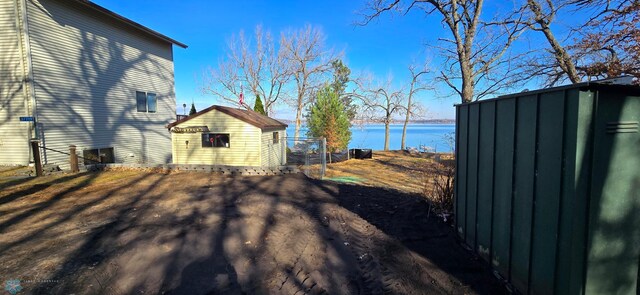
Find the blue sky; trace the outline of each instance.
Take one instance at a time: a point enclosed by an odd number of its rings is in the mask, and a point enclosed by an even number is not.
[[[225,55],[226,43],[231,36],[243,30],[250,36],[258,23],[277,36],[282,30],[300,28],[307,23],[322,28],[327,38],[326,45],[344,51],[346,64],[355,72],[366,70],[382,78],[391,74],[397,82],[408,79],[406,67],[414,60],[432,59],[431,68],[437,68],[437,56],[425,50],[425,44],[434,44],[438,37],[446,32],[436,17],[428,17],[416,11],[404,16],[387,14],[366,26],[358,26],[353,23],[363,20],[359,13],[364,7],[364,1],[296,1],[292,0],[280,1],[206,1],[184,0],[180,1],[158,0],[123,1],[119,0],[93,0],[97,4],[188,45],[187,50],[174,46],[175,82],[178,113],[182,113],[182,103],[189,105],[193,99],[198,110],[215,103],[215,98],[200,93],[198,80],[206,66],[214,66]],[[443,97],[430,92],[422,92],[418,98],[427,106],[429,118],[455,118],[455,111],[453,104],[460,100],[455,96]],[[275,116],[281,118],[291,118],[293,114],[282,107],[276,110]]]

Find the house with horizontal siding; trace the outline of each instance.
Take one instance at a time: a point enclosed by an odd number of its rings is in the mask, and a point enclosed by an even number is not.
[[[30,139],[40,139],[42,163],[68,165],[69,156],[60,152],[68,152],[70,145],[76,145],[80,156],[107,162],[130,163],[171,163],[171,137],[165,126],[175,120],[176,107],[174,85],[173,46],[188,47],[183,44],[91,2],[82,0],[0,0],[0,134],[0,165],[24,165],[33,160],[29,146]]]
[[[195,114],[167,125],[172,137],[173,164],[191,164],[266,167],[274,167],[286,165],[286,143],[285,138],[287,125],[279,121],[249,110],[214,105]]]

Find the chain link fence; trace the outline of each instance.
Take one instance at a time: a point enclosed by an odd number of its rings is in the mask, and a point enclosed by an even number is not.
[[[326,142],[324,138],[300,138],[296,139],[292,138],[284,138],[287,144],[286,151],[286,159],[287,165],[295,165],[306,175],[311,178],[320,179],[324,177],[326,170],[326,165],[327,161],[326,154]]]

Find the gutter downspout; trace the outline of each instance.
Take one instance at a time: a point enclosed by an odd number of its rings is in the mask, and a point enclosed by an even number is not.
[[[28,60],[30,54],[30,50],[28,47],[28,41],[25,32],[25,26],[26,26],[24,6],[25,2],[22,0],[14,0],[13,4],[15,20],[16,36],[18,43],[20,65],[22,70],[19,74],[20,84],[23,94],[23,100],[25,111],[24,116],[31,116],[33,113],[31,109],[32,101],[30,102],[31,95],[29,90],[33,91],[30,70],[30,64]],[[37,122],[29,123],[26,136],[29,141],[34,138],[33,130],[38,127],[36,126]],[[33,157],[33,153],[30,147],[26,146],[29,152],[28,163]]]
[[[37,114],[37,104],[35,92],[35,88],[33,71],[31,50],[30,43],[30,37],[27,10],[27,0],[19,0],[15,0],[17,5],[19,1],[20,1],[21,9],[19,17],[22,20],[21,33],[21,44],[22,52],[27,63],[23,65],[24,69],[25,82],[28,86],[28,90],[25,89],[26,96],[30,101],[30,107],[27,111],[34,119],[31,132],[31,138],[41,140],[40,145],[44,147],[45,143],[41,137],[40,131],[38,127],[39,122]],[[47,164],[47,157],[46,150],[42,149],[41,153],[43,160],[43,164]],[[19,8],[16,6],[16,10]]]
[[[28,18],[26,5],[28,4],[26,0],[16,0],[16,2],[21,1],[22,6],[21,8],[22,24],[21,28],[22,38],[20,39],[24,40],[24,46],[23,51],[25,55],[26,61],[25,69],[26,83],[28,84],[29,88],[28,95],[30,99],[31,104],[30,115],[36,118],[35,125],[35,134],[34,138],[39,139],[40,134],[38,133],[37,122],[37,103],[35,93],[34,77],[33,73],[32,58],[30,44],[30,36],[28,24]]]

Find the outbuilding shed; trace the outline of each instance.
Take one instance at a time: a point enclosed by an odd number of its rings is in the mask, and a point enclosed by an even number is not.
[[[492,266],[507,281],[523,294],[639,294],[640,228],[640,87],[633,85],[618,85],[609,80],[518,93],[493,99],[457,105],[457,120],[455,220],[460,238]]]
[[[279,121],[249,110],[214,105],[193,115],[170,124],[166,127],[171,131],[173,164],[187,164],[270,167],[286,165],[286,146],[285,137],[287,125]]]

